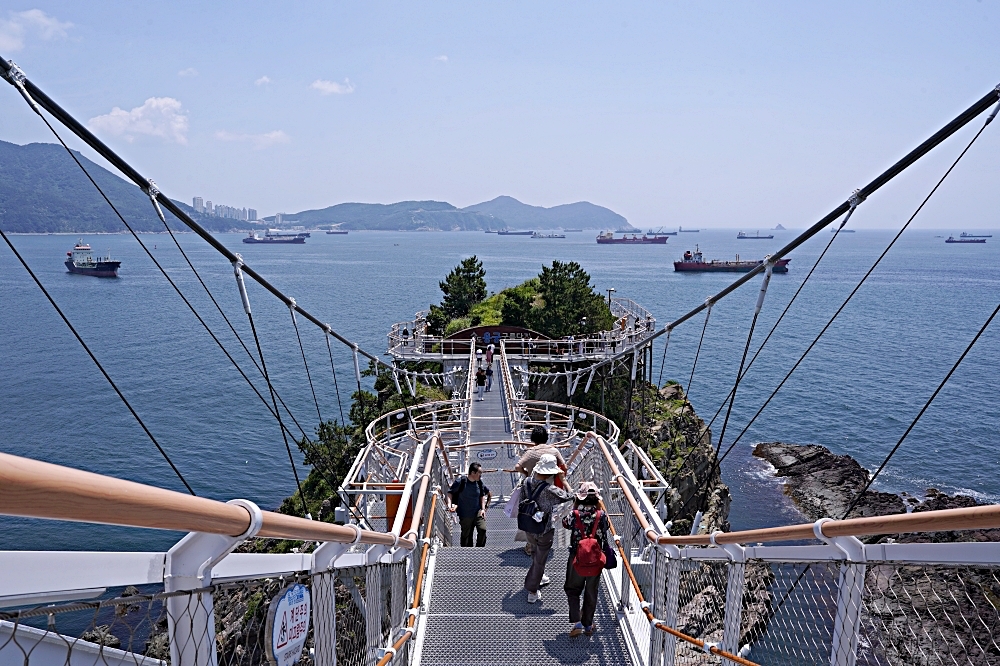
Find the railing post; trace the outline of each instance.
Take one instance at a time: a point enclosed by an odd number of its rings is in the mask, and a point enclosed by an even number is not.
[[[165,558],[164,581],[165,592],[190,591],[190,594],[168,597],[166,602],[171,663],[175,666],[217,666],[213,596],[209,591],[199,594],[198,590],[208,587],[212,584],[212,568],[244,540],[253,536],[261,529],[264,515],[255,504],[246,500],[233,500],[228,503],[241,506],[249,512],[249,526],[244,533],[236,537],[196,532],[189,533],[169,550]]]
[[[832,519],[824,518],[814,522],[813,530],[816,538],[837,548],[844,553],[846,562],[841,565],[838,586],[837,608],[832,639],[830,666],[852,666],[856,663],[859,638],[861,605],[862,605],[866,572],[866,560],[864,544],[854,536],[829,538],[823,534],[822,525]]]
[[[720,545],[715,543],[716,535],[723,533],[717,531],[711,535],[711,544],[720,546],[728,555],[726,596],[724,612],[724,628],[721,648],[733,654],[738,653],[740,648],[739,643],[741,632],[742,611],[745,588],[745,553],[744,548],[736,544],[730,544]]]

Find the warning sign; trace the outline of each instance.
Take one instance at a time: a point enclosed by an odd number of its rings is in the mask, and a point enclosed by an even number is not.
[[[311,602],[309,589],[302,584],[294,584],[286,588],[273,598],[269,609],[266,635],[271,639],[267,657],[269,662],[275,666],[290,666],[299,661],[309,629],[310,622]]]

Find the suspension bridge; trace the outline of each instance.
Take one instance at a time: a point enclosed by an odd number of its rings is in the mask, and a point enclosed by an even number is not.
[[[587,390],[601,367],[627,368],[630,379],[652,382],[652,343],[680,326],[704,312],[703,339],[713,304],[760,275],[761,287],[733,388],[705,430],[725,411],[712,465],[717,466],[750,426],[722,447],[741,379],[755,359],[748,354],[774,263],[832,223],[841,230],[863,201],[962,127],[992,109],[976,139],[997,114],[999,86],[756,268],[672,323],[658,328],[651,314],[628,298],[610,302],[621,327],[579,340],[544,340],[507,331],[495,340],[498,381],[481,402],[473,396],[482,338],[434,337],[421,313],[388,332],[388,361],[341,335],[226,248],[8,62],[0,59],[0,72],[63,143],[48,117],[67,127],[149,195],[152,207],[169,209],[231,263],[257,354],[239,340],[255,367],[247,372],[200,316],[200,322],[274,416],[295,470],[289,442],[305,432],[270,380],[245,283],[249,277],[288,307],[310,383],[308,360],[299,335],[299,317],[351,351],[359,389],[362,357],[390,372],[398,390],[416,394],[416,382],[447,386],[451,397],[384,413],[367,426],[364,445],[340,484],[340,524],[266,511],[244,498],[222,502],[0,453],[0,514],[187,532],[166,552],[0,552],[0,664],[279,664],[304,663],[374,666],[510,665],[559,663],[648,666],[705,663],[766,664],[1000,664],[1000,551],[994,543],[861,541],[870,536],[1000,528],[1000,505],[862,518],[832,517],[809,523],[748,531],[671,534],[663,501],[671,486],[647,454],[603,414],[573,405],[574,393]],[[522,584],[528,561],[501,506],[520,480],[514,468],[535,425],[544,425],[567,461],[569,483],[597,483],[610,519],[619,566],[603,571],[594,636],[569,637],[565,596],[561,592],[569,535],[559,529],[541,603],[529,604]],[[447,490],[472,461],[481,461],[495,501],[487,510],[487,544],[481,548],[457,547],[455,519],[448,510]],[[4,239],[164,457],[170,458],[2,229]],[[878,475],[1000,309],[998,305],[870,480]],[[302,542],[288,553],[249,553],[240,547],[261,537]],[[566,401],[530,400],[530,383],[559,382],[566,387]],[[441,372],[417,372],[405,366],[414,360],[441,363]],[[813,341],[813,346],[851,299],[855,289]],[[775,388],[780,390],[812,345]]]

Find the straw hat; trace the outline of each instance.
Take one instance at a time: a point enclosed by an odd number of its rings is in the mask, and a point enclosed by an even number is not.
[[[598,500],[602,499],[597,486],[593,482],[585,481],[579,485],[575,495],[577,499],[583,501],[589,496],[596,496]]]
[[[558,465],[556,457],[551,454],[543,454],[539,459],[533,469],[534,475],[545,476],[559,474],[561,471]]]

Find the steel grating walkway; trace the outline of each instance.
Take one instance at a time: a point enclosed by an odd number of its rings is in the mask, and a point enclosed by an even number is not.
[[[419,663],[423,666],[537,666],[545,664],[573,664],[593,666],[628,666],[630,662],[625,640],[606,592],[602,587],[595,622],[598,631],[591,637],[569,637],[568,607],[563,587],[568,554],[565,547],[554,546],[547,570],[552,582],[543,589],[542,600],[535,604],[527,604],[523,582],[530,560],[523,550],[523,544],[514,541],[516,530],[515,522],[504,514],[501,502],[496,501],[487,513],[487,543],[485,548],[441,547],[434,558],[425,629]],[[495,381],[483,402],[472,402],[472,442],[498,441],[508,438],[500,382]],[[496,497],[509,497],[511,487],[510,474],[503,472],[489,472],[483,479]],[[485,469],[512,468],[516,461],[516,451],[504,446],[495,449],[497,456],[482,461]],[[458,527],[452,541],[459,543]]]

